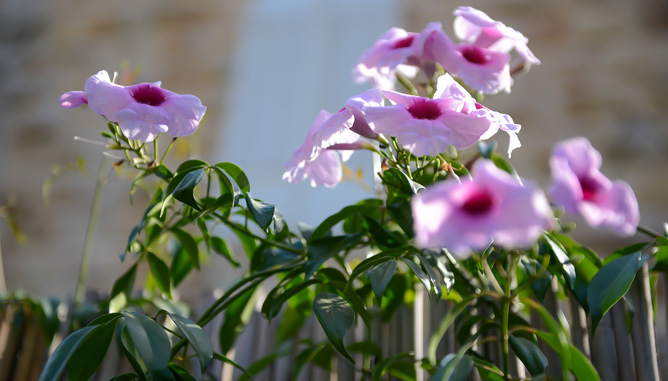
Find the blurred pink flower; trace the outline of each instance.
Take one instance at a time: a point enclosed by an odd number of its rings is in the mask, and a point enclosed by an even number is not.
[[[508,53],[514,49],[521,58],[527,70],[533,64],[540,64],[540,62],[529,49],[527,45],[528,39],[521,33],[505,25],[501,22],[491,19],[488,15],[481,11],[470,7],[458,7],[454,12],[455,19],[454,24],[455,33],[458,38],[474,46],[491,50],[497,52]]]
[[[551,226],[553,218],[549,204],[543,192],[538,187],[527,181],[523,184],[509,174],[499,169],[490,161],[481,161],[476,164],[472,171],[472,179],[461,182],[448,180],[429,187],[413,198],[412,207],[416,246],[427,248],[447,248],[461,256],[466,256],[473,250],[481,250],[487,247],[490,243],[507,248],[521,248],[528,247],[535,243],[544,230]]]
[[[332,119],[332,115],[323,109],[318,115],[308,132],[304,142],[298,149],[294,151],[292,157],[284,166],[286,170],[283,175],[282,179],[291,183],[297,183],[309,178],[311,186],[324,185],[330,187],[337,185],[342,180],[342,169],[341,158],[338,152],[321,147],[313,144],[313,134],[319,130],[323,124]],[[332,145],[337,143],[330,140]],[[350,142],[340,142],[342,143],[351,144]]]
[[[84,104],[83,100],[87,100],[88,105],[91,110],[113,122],[117,122],[122,131],[127,138],[147,142],[154,140],[159,133],[166,133],[173,137],[191,135],[198,127],[200,122],[206,111],[198,98],[192,95],[180,95],[160,88],[160,82],[139,84],[126,87],[112,83],[106,71],[101,71],[87,79],[84,88],[84,92],[69,92],[62,95],[60,100],[63,107],[68,108],[77,107]]]
[[[612,182],[599,171],[602,160],[600,154],[586,138],[579,137],[564,141],[555,145],[550,160],[550,165],[552,173],[552,184],[550,195],[554,202],[564,207],[566,212],[573,214],[580,214],[591,227],[606,227],[621,235],[628,236],[635,234],[639,221],[639,206],[633,190],[626,182],[620,181]]]
[[[449,144],[458,149],[464,149],[474,144],[479,140],[488,138],[499,130],[498,118],[502,115],[487,109],[478,110],[475,101],[466,90],[447,74],[438,78],[436,91],[433,99],[409,95],[387,90],[382,93],[395,104],[387,107],[377,106],[366,106],[365,111],[367,120],[373,124],[376,132],[397,138],[401,146],[409,150],[416,156],[434,155],[447,151]]]

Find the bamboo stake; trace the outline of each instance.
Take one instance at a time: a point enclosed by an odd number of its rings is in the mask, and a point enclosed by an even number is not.
[[[618,369],[620,380],[627,380],[631,381],[635,379],[634,360],[633,362],[634,354],[632,350],[631,337],[626,325],[626,312],[622,301],[617,302],[609,312],[612,316],[613,328],[615,339],[616,350],[617,358],[621,361],[618,361]]]
[[[637,379],[644,381],[654,381],[659,380],[658,360],[657,355],[651,296],[649,281],[649,274],[648,265],[645,263],[633,283],[630,290],[635,306],[635,312],[634,321],[632,325],[632,335],[636,364]]]

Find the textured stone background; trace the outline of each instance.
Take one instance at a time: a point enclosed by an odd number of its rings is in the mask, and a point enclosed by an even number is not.
[[[0,0],[0,206],[13,197],[15,201],[12,211],[29,238],[25,246],[18,245],[4,224],[0,223],[3,260],[9,289],[21,288],[33,293],[63,296],[73,293],[94,186],[94,178],[101,155],[100,147],[71,140],[74,135],[96,140],[104,123],[86,108],[64,111],[56,101],[63,92],[82,88],[86,78],[101,69],[119,70],[123,58],[142,69],[134,82],[162,81],[164,87],[176,92],[196,94],[208,108],[207,118],[188,146],[180,146],[181,153],[206,159],[214,156],[227,96],[226,85],[241,13],[249,3],[235,0],[197,1],[155,0],[140,1],[63,0],[46,1]],[[451,35],[452,12],[457,5],[473,5],[529,36],[531,49],[544,63],[516,81],[512,94],[490,97],[485,101],[489,107],[509,114],[524,127],[520,135],[523,147],[514,153],[512,161],[524,177],[531,177],[544,186],[548,186],[548,154],[553,143],[577,135],[587,136],[604,156],[603,170],[610,178],[628,180],[640,200],[643,224],[659,229],[668,216],[665,193],[668,157],[668,64],[668,3],[664,0],[610,0],[572,1],[486,0],[457,3],[434,0],[403,0],[404,28],[419,32],[429,21],[442,21],[446,32]],[[130,183],[126,176],[111,174],[107,184],[91,271],[91,287],[107,291],[125,266],[117,260],[131,227],[137,222],[147,198],[139,191],[134,199],[137,209],[131,209],[127,193]],[[80,156],[87,158],[88,174],[66,174],[53,185],[51,206],[42,203],[41,188],[53,165],[74,161]],[[604,252],[612,246],[632,242],[584,228],[581,237],[588,244]],[[230,283],[216,267],[203,270],[198,280],[210,289]]]

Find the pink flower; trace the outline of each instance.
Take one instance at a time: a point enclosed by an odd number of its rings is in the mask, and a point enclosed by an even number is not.
[[[552,185],[550,194],[554,202],[564,207],[566,212],[573,214],[580,214],[591,227],[606,227],[621,235],[629,236],[635,234],[639,221],[639,209],[637,200],[632,189],[626,182],[620,181],[612,182],[600,172],[601,160],[601,155],[586,138],[581,137],[568,140],[555,145],[550,160],[550,165],[552,173]]]
[[[509,67],[510,55],[506,53],[495,51],[468,43],[456,44],[442,31],[436,31],[429,40],[430,48],[425,50],[449,73],[456,76],[473,89],[488,94],[494,94],[502,90],[508,93],[513,82]]]
[[[373,131],[373,126],[369,124],[366,120],[363,109],[367,106],[380,106],[383,102],[383,97],[379,90],[375,89],[371,89],[349,99],[344,107],[339,112],[332,115],[312,132],[311,137],[311,141],[313,145],[321,148],[327,148],[335,144],[346,144],[359,142],[361,136],[376,140],[378,134]]]
[[[514,49],[521,58],[527,69],[533,64],[540,64],[540,62],[527,47],[528,39],[521,33],[509,27],[498,21],[491,19],[488,15],[481,11],[470,7],[458,7],[454,12],[455,19],[454,24],[455,33],[458,38],[474,46],[491,50],[497,52],[508,53]]]
[[[507,248],[521,248],[531,246],[552,223],[553,217],[549,204],[544,194],[538,187],[527,181],[523,184],[509,174],[499,169],[491,161],[480,161],[473,167],[471,180],[460,182],[450,180],[431,186],[417,195],[412,201],[412,208],[416,246],[430,248],[445,247],[460,255],[466,255],[472,250],[482,250],[492,243]]]
[[[388,107],[374,106],[367,106],[365,110],[367,120],[374,125],[376,132],[397,138],[401,146],[409,150],[417,156],[435,155],[447,150],[449,145],[453,145],[456,149],[463,149],[472,145],[489,133],[490,128],[494,128],[488,114],[476,111],[475,101],[451,76],[446,74],[438,79],[437,88],[433,99],[409,95],[387,90],[382,92],[385,96],[396,104]]]
[[[298,149],[294,151],[292,157],[285,165],[286,172],[283,175],[282,179],[291,183],[297,183],[309,178],[312,186],[324,185],[330,187],[337,185],[342,180],[342,168],[341,159],[338,153],[333,150],[328,150],[322,147],[314,145],[312,141],[313,134],[325,123],[333,116],[323,109],[318,115],[308,132],[305,141]]]
[[[419,46],[420,40],[417,33],[409,33],[400,28],[392,28],[380,37],[375,44],[364,52],[359,61],[353,69],[353,78],[356,82],[360,83],[368,81],[375,87],[383,89],[390,89],[394,88],[395,72],[397,69],[412,77],[417,73],[416,68],[412,68],[404,65],[410,57],[415,56],[422,50]]]
[[[77,107],[87,102],[90,109],[113,122],[117,122],[122,131],[127,138],[147,142],[154,140],[159,133],[166,133],[173,137],[191,135],[198,127],[200,122],[206,111],[198,98],[192,95],[180,95],[160,88],[160,82],[139,84],[126,87],[112,83],[106,71],[101,71],[87,79],[84,88],[85,92],[69,92],[62,95],[60,100],[63,107],[68,108]]]
[[[521,144],[517,135],[521,129],[521,125],[515,123],[509,115],[500,113],[487,108],[476,102],[475,106],[477,110],[471,113],[474,114],[486,117],[491,122],[490,129],[481,137],[481,141],[487,139],[496,134],[500,130],[506,132],[509,136],[508,156],[511,157],[512,151],[521,146]]]

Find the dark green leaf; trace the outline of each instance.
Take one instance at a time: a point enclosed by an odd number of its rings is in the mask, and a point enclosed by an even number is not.
[[[317,269],[328,259],[342,251],[352,247],[358,243],[362,236],[362,233],[356,234],[323,238],[310,242],[307,248],[307,257],[308,259],[305,266],[305,277],[306,279],[310,278]]]
[[[200,268],[199,252],[197,243],[193,237],[190,234],[183,230],[175,228],[169,229],[174,235],[177,239],[186,252],[193,266],[199,270]]]
[[[430,379],[430,381],[463,381],[468,380],[473,368],[473,360],[467,355],[460,356],[453,354],[448,354],[440,362],[436,372]]]
[[[178,184],[174,190],[173,195],[174,198],[183,203],[192,207],[197,210],[200,210],[199,206],[195,200],[193,194],[195,186],[200,182],[202,178],[204,173],[204,169],[200,169],[188,172]]]
[[[250,191],[250,185],[248,179],[243,171],[240,167],[233,163],[229,162],[222,162],[215,165],[215,166],[224,170],[235,182],[239,187],[244,194]]]
[[[43,297],[39,299],[39,308],[36,308],[39,317],[39,321],[45,343],[48,347],[50,345],[56,332],[58,332],[60,328],[60,322],[57,310],[60,303],[57,299]]]
[[[668,272],[668,246],[659,246],[655,255],[656,262],[652,270],[658,272]]]
[[[215,359],[225,363],[227,363],[238,369],[244,373],[249,379],[253,379],[252,375],[246,371],[247,370],[232,360],[221,354],[216,352],[215,351],[213,355],[214,359]]]
[[[207,333],[199,326],[185,317],[167,312],[170,317],[181,331],[192,346],[198,358],[202,373],[204,373],[213,357],[213,345]]]
[[[271,223],[274,217],[275,210],[275,206],[270,204],[259,201],[252,198],[250,192],[246,192],[245,197],[248,209],[249,209],[254,220],[262,229],[266,230]]]
[[[110,381],[135,381],[139,380],[137,374],[133,373],[126,373],[112,378]]]
[[[165,263],[159,258],[154,254],[148,251],[147,257],[150,269],[153,276],[159,289],[171,300],[171,286],[170,273],[169,269]]]
[[[90,331],[83,339],[75,350],[68,364],[68,379],[73,381],[82,380],[88,380],[97,370],[103,361],[115,332],[117,319],[113,319],[107,324],[96,325],[94,330]]]
[[[189,258],[187,253],[183,247],[179,245],[172,259],[170,271],[171,278],[173,283],[174,287],[177,287],[180,283],[191,270],[193,268],[193,264]]]
[[[368,204],[363,201],[357,204],[345,207],[337,213],[325,219],[312,233],[309,239],[309,243],[323,237],[338,223],[349,217],[359,213],[362,214],[371,214],[378,209],[376,204]]]
[[[239,267],[240,263],[236,261],[226,242],[220,238],[212,235],[209,239],[210,244],[216,253],[220,254],[228,260],[233,267]]]
[[[144,315],[126,312],[124,315],[128,334],[150,374],[154,374],[162,371],[166,369],[170,358],[170,351],[171,347],[168,335],[161,325],[154,320]]]
[[[573,290],[576,276],[575,268],[565,251],[561,244],[548,234],[547,233],[544,235],[553,255],[552,259],[553,258],[557,260],[562,269],[562,273],[570,288]]]
[[[225,354],[231,349],[238,335],[244,330],[250,319],[254,310],[254,304],[256,287],[249,287],[236,295],[236,299],[232,302],[226,310],[224,320],[219,332],[219,343],[221,348],[221,352]]]
[[[110,297],[109,312],[113,313],[121,311],[130,299],[136,276],[137,266],[135,263],[127,272],[117,279],[112,288]]]
[[[97,326],[89,326],[76,331],[65,338],[48,360],[39,379],[41,381],[47,381],[58,380],[65,368],[67,363],[72,355],[81,344],[88,333],[97,328]]]
[[[384,184],[395,188],[408,195],[416,194],[421,190],[425,188],[422,185],[411,180],[404,172],[397,168],[389,168],[382,173],[381,178]]]
[[[169,364],[169,370],[176,381],[197,381],[197,379],[193,376],[184,368],[175,364]]]
[[[598,324],[606,312],[620,299],[627,293],[634,279],[637,272],[649,257],[642,258],[640,251],[619,258],[605,265],[594,277],[589,285],[588,290],[587,299],[592,321],[592,337]]]
[[[414,262],[410,259],[405,257],[402,259],[411,270],[422,283],[430,296],[431,294],[431,283],[429,278],[421,268]]]
[[[571,366],[570,369],[575,377],[576,380],[599,381],[601,380],[596,370],[588,358],[573,345],[569,344],[569,350],[571,362]],[[554,336],[556,335],[543,331],[536,331],[535,334],[547,343],[559,353],[559,340]]]
[[[615,251],[603,260],[603,266],[618,258],[630,254],[634,254],[638,252],[642,252],[646,248],[648,247],[648,243],[642,242],[625,247]]]
[[[537,376],[543,373],[548,365],[548,360],[537,345],[530,341],[523,338],[510,335],[509,338],[509,344],[517,356],[533,376]]]
[[[430,264],[428,260],[422,254],[416,254],[420,260],[423,269],[424,269],[430,280],[437,298],[436,301],[440,300],[442,293],[442,288],[438,277],[435,270]]]
[[[347,351],[344,344],[343,340],[346,333],[352,326],[354,322],[355,313],[348,303],[342,298],[335,294],[322,292],[315,297],[313,308],[316,316],[330,341],[334,346],[345,358],[354,363],[354,361]]]
[[[270,320],[277,316],[280,311],[283,304],[290,298],[298,293],[314,284],[323,283],[318,279],[311,279],[301,282],[279,294],[271,294],[271,298],[267,297],[264,302],[261,310],[266,319]]]
[[[390,281],[396,270],[397,265],[396,260],[386,261],[375,266],[366,273],[370,281],[377,301],[379,305],[381,304],[384,291]]]
[[[363,216],[367,226],[369,232],[373,238],[381,247],[390,248],[394,248],[406,242],[404,237],[399,236],[385,228],[379,221],[373,218],[367,216]]]

